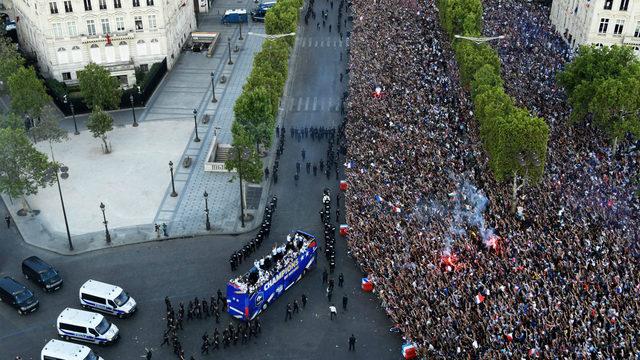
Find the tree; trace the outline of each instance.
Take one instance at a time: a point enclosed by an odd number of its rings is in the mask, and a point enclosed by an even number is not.
[[[47,93],[42,80],[38,78],[36,72],[33,67],[20,67],[9,77],[7,82],[9,93],[11,97],[11,104],[12,110],[18,114],[27,115],[34,119],[40,117],[44,106],[49,103],[51,99]]]
[[[4,115],[0,113],[0,128],[7,128],[16,129],[20,128],[24,129],[25,125],[23,119],[18,115],[12,112],[9,113]]]
[[[286,75],[282,75],[271,70],[266,66],[262,66],[258,67],[254,67],[243,89],[245,91],[250,91],[261,87],[266,89],[269,95],[271,103],[271,108],[274,117],[276,117],[279,106],[286,79]]]
[[[483,12],[481,0],[440,0],[439,7],[442,26],[451,38],[454,34],[464,34],[481,33],[482,27],[482,16]]]
[[[20,68],[24,65],[25,61],[24,59],[17,50],[15,44],[13,44],[9,38],[3,37],[0,36],[0,81],[7,82],[9,77]]]
[[[252,140],[245,128],[236,121],[232,124],[232,129],[233,139],[232,148],[229,159],[225,162],[225,166],[229,171],[236,170],[241,178],[253,183],[260,183],[262,180],[262,176],[263,172],[262,165],[259,155],[255,150]]]
[[[2,155],[0,158],[0,191],[8,195],[13,198],[22,197],[24,210],[29,207],[24,196],[36,194],[39,188],[52,184],[53,180],[48,174],[51,168],[58,165],[49,161],[46,155],[38,151],[28,139],[24,128],[0,127],[0,152]]]
[[[513,179],[512,192],[512,211],[516,211],[518,191],[528,183],[536,183],[540,181],[544,171],[549,133],[549,128],[542,118],[530,116],[527,110],[516,108],[510,114],[498,120],[499,136],[495,155],[496,157],[494,172],[495,176],[498,181]]]
[[[502,88],[504,83],[497,69],[489,64],[485,64],[477,70],[471,83],[471,90],[472,98],[475,99],[477,95],[485,91],[498,87]]]
[[[625,76],[620,78],[610,78],[595,81],[598,85],[589,104],[589,112],[593,114],[594,123],[606,132],[613,141],[613,150],[616,151],[619,139],[624,137],[627,133],[631,134],[637,139],[640,135],[640,77]]]
[[[256,54],[254,58],[254,67],[267,67],[278,73],[286,77],[288,70],[288,63],[290,51],[290,47],[286,41],[282,38],[280,39],[265,41],[261,51]]]
[[[271,145],[272,137],[275,126],[275,117],[271,107],[271,100],[268,92],[263,86],[249,91],[244,91],[237,100],[234,106],[234,112],[236,121],[245,128],[256,147],[258,152],[260,143],[268,148]]]
[[[495,69],[496,73],[500,74],[500,60],[496,52],[487,44],[476,44],[464,39],[455,40],[454,47],[460,70],[460,75],[463,85],[469,84],[474,78],[476,72],[485,65],[489,65]]]
[[[67,139],[67,132],[60,127],[59,120],[55,115],[52,108],[48,107],[44,112],[40,120],[36,125],[29,130],[36,142],[41,140],[47,141],[51,144],[53,142],[60,142]]]
[[[576,57],[557,76],[558,83],[565,88],[572,109],[571,120],[577,122],[585,120],[592,110],[602,105],[608,109],[610,104],[602,104],[598,102],[604,100],[602,96],[596,97],[596,94],[603,94],[603,90],[598,91],[606,79],[619,79],[623,81],[627,78],[635,79],[634,81],[626,84],[626,86],[633,86],[623,96],[637,96],[640,91],[637,81],[640,77],[640,61],[635,57],[631,48],[626,46],[607,46],[600,48],[592,44],[592,46],[581,46]],[[620,84],[607,83],[609,89],[613,86],[621,88]],[[622,100],[626,104],[633,103],[635,100]],[[600,123],[610,123],[601,119]],[[606,115],[601,112],[601,116]]]
[[[480,126],[480,136],[485,147],[489,155],[489,164],[495,174],[498,174],[499,150],[500,126],[500,120],[509,117],[516,108],[513,103],[513,99],[506,94],[502,87],[493,87],[476,96],[474,104],[475,108],[475,115],[479,122]]]
[[[80,87],[80,91],[85,102],[89,108],[99,107],[102,109],[117,109],[120,103],[121,93],[120,84],[117,78],[111,76],[110,72],[101,66],[94,63],[89,63],[82,71],[78,72],[78,78]]]
[[[103,141],[104,145],[104,153],[110,153],[111,151],[107,142],[107,133],[113,130],[113,120],[110,115],[105,112],[98,106],[96,106],[89,117],[88,121],[86,125],[89,130],[95,138],[99,138]]]
[[[265,17],[265,32],[268,34],[283,34],[296,32],[300,5],[300,1],[292,0],[280,0],[268,11]],[[293,35],[283,39],[290,45],[293,45],[294,39]]]

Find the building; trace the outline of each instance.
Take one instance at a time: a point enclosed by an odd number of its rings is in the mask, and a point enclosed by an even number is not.
[[[583,44],[596,44],[600,46],[625,45],[633,47],[636,54],[640,56],[640,0],[554,0],[551,9],[551,22],[567,42],[574,49]]]
[[[99,64],[109,70],[113,76],[117,76],[124,88],[135,85],[135,67],[146,71],[155,63],[166,60],[169,69],[177,61],[182,46],[196,26],[193,0],[14,0],[13,5],[17,23],[19,42],[24,51],[37,57],[40,72],[45,76],[72,84],[77,82],[77,72],[91,62]]]

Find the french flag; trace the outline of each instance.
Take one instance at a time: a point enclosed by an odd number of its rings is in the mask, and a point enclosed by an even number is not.
[[[355,165],[353,161],[348,161],[350,162],[345,163],[346,168],[350,169],[355,167]]]
[[[395,213],[401,213],[402,209],[401,211],[401,208],[394,205],[392,205],[392,212]]]
[[[484,296],[480,293],[479,293],[475,296],[475,300],[476,304],[480,304],[481,303],[485,300],[485,296]]]

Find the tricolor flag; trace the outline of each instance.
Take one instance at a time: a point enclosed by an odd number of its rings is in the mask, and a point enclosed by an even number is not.
[[[384,201],[384,200],[381,196],[377,195],[375,195],[374,198],[378,203],[380,203]]]
[[[346,168],[350,169],[355,167],[355,165],[353,161],[350,161],[344,164],[346,167]]]
[[[485,296],[484,296],[480,293],[479,293],[475,296],[475,300],[476,304],[480,304],[481,303],[485,300]]]
[[[513,340],[513,333],[509,333],[505,334],[505,336],[507,340],[507,341],[512,342]]]
[[[392,212],[396,213],[400,213],[402,211],[401,208],[398,207],[394,205],[392,207]]]

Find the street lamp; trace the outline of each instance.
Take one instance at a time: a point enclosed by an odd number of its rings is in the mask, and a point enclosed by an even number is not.
[[[63,98],[63,101],[66,105],[68,102],[71,111],[72,113],[72,117],[73,119],[75,132],[74,133],[75,135],[79,135],[79,132],[77,128],[77,124],[76,120],[74,107],[73,103],[69,100],[68,101],[68,96],[66,93]]]
[[[239,32],[240,30],[239,40],[243,40],[242,33],[242,21],[240,21],[239,24]]]
[[[139,124],[137,123],[135,111],[134,102],[134,98],[133,94],[130,94],[130,98],[131,106],[133,117],[133,127],[138,127]]]
[[[204,196],[205,201],[205,207],[206,223],[205,223],[207,232],[208,231],[211,230],[210,220],[209,218],[208,199],[208,194],[205,189],[203,196]]]
[[[475,37],[463,36],[455,34],[453,38],[459,39],[463,39],[471,41],[479,45],[479,44],[494,40],[500,40],[505,38],[505,36],[504,35],[500,35],[495,37]]]
[[[108,223],[106,219],[105,210],[105,206],[101,201],[100,206],[100,208],[102,212],[103,216],[103,223],[105,227],[105,235],[107,244],[110,244],[111,242],[111,237],[107,225]]]
[[[174,177],[173,166],[173,162],[171,161],[170,160],[169,164],[171,176],[172,192],[170,196],[173,197],[177,197],[178,195],[178,194],[175,190]]]
[[[229,36],[228,39],[228,48],[229,58],[228,65],[233,65],[233,63],[231,59],[231,40]]]
[[[69,177],[68,170],[70,169],[66,166],[61,166],[60,169],[53,167],[48,170],[48,175],[52,175],[51,172],[55,173],[56,180],[59,192],[59,195],[61,203],[66,230],[68,240],[69,250],[73,251],[74,249],[71,238],[65,206],[58,173],[58,169],[61,173],[61,178],[65,179]],[[54,163],[56,161],[53,157],[53,151],[52,154],[52,159]]]
[[[236,150],[236,152],[238,163],[238,171],[240,187],[240,196],[241,218],[241,225],[244,229],[245,225],[244,205],[243,200],[243,193],[242,178],[243,170],[242,165],[244,160],[248,159],[248,154],[246,149],[243,150],[241,155],[241,150],[239,146]]]
[[[198,135],[197,115],[198,111],[194,107],[193,111],[194,119],[195,135],[194,142],[199,142],[201,141]]]
[[[215,72],[212,71],[210,75],[211,76],[212,92],[212,103],[216,103],[217,101],[216,97],[215,96]]]

